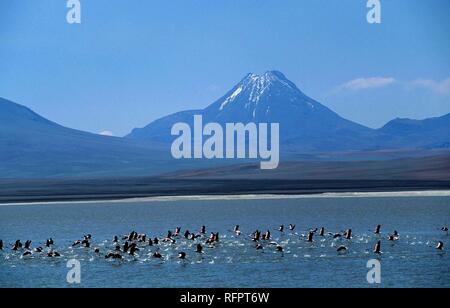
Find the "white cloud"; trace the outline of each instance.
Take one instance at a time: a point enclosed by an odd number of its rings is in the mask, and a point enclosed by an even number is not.
[[[113,137],[114,135],[114,133],[110,131],[106,130],[107,131],[103,131],[99,133],[100,135],[105,136]]]
[[[419,87],[427,89],[437,94],[441,95],[445,95],[450,94],[450,78],[449,78],[439,81],[438,81],[427,79],[418,79],[413,81],[409,83],[410,86],[415,87]]]
[[[375,88],[379,88],[383,87],[388,86],[397,82],[395,78],[389,77],[370,77],[368,78],[360,78],[349,81],[337,87],[336,91],[356,91]]]

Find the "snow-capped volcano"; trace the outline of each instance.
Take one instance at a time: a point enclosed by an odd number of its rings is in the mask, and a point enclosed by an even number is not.
[[[368,150],[405,147],[412,146],[433,146],[437,144],[447,144],[447,138],[441,137],[449,134],[437,133],[427,128],[423,131],[429,131],[433,138],[415,133],[410,135],[410,139],[405,139],[404,129],[400,130],[391,129],[398,126],[393,124],[385,128],[377,130],[371,129],[343,118],[325,106],[304,94],[297,86],[278,71],[270,71],[263,74],[248,74],[244,78],[222,97],[204,109],[180,112],[160,119],[141,129],[136,129],[127,137],[144,140],[163,142],[172,142],[174,138],[170,133],[172,125],[178,122],[184,122],[193,125],[193,115],[202,115],[204,123],[215,122],[225,125],[227,123],[279,123],[280,131],[280,142],[283,152],[298,152],[362,150]],[[449,131],[444,117],[441,121],[446,129],[440,132]],[[432,123],[439,121],[432,119]]]
[[[286,147],[299,148],[305,151],[316,150],[360,149],[366,147],[363,144],[372,130],[363,126],[342,118],[328,108],[304,94],[296,85],[285,77],[280,71],[270,71],[260,75],[251,73],[246,76],[226,94],[205,109],[181,112],[160,119],[141,129],[136,129],[127,137],[162,142],[172,142],[174,137],[170,135],[172,125],[178,122],[192,123],[194,115],[202,115],[204,122],[216,122],[221,124],[232,123],[280,123],[280,140]]]
[[[127,137],[162,142],[172,142],[174,137],[170,135],[172,125],[178,122],[192,123],[194,115],[202,115],[204,122],[216,122],[221,124],[232,123],[280,123],[280,140],[286,147],[301,148],[305,151],[316,150],[359,149],[365,147],[362,143],[373,130],[342,118],[326,107],[305,95],[296,85],[285,77],[281,72],[270,71],[260,75],[250,73],[245,77],[227,93],[205,109],[181,112],[160,119],[141,129],[136,129]]]
[[[283,91],[291,96],[292,101],[294,101],[300,96],[304,96],[302,92],[280,72],[275,71],[267,72],[262,75],[252,74],[254,73],[249,74],[233,89],[233,93],[224,100],[219,109],[221,111],[230,103],[243,98],[247,101],[246,108],[251,107],[257,107],[259,102],[263,101],[267,97],[273,94],[274,90],[279,93]]]
[[[271,113],[277,108],[282,108],[311,109],[315,107],[316,102],[310,99],[299,90],[296,85],[286,78],[281,72],[275,71],[270,71],[261,75],[250,73],[228,93],[221,99],[206,109],[211,112],[217,112],[218,119],[223,115],[227,116],[227,114],[236,112],[243,113],[244,120],[263,121],[269,118]]]

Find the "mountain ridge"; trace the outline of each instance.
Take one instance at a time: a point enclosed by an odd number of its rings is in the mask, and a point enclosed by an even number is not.
[[[300,145],[305,150],[332,150],[336,147],[340,150],[349,149],[356,150],[366,148],[368,143],[358,145],[354,149],[350,146],[345,147],[339,146],[345,144],[350,145],[366,139],[371,129],[343,118],[322,104],[304,94],[294,83],[289,80],[280,71],[270,71],[260,75],[249,73],[227,93],[204,109],[179,112],[162,118],[151,123],[145,127],[135,129],[125,137],[133,139],[149,140],[161,142],[170,142],[173,138],[170,134],[171,126],[178,122],[192,123],[192,117],[195,112],[203,116],[204,122],[216,122],[221,124],[238,122],[245,123],[253,122],[260,123],[280,123],[280,140],[285,146]],[[335,142],[336,133],[340,135],[342,140]]]
[[[425,156],[437,148],[445,156],[450,145],[450,113],[440,117],[418,120],[396,118],[378,129],[369,128],[341,117],[329,108],[306,95],[280,72],[272,71],[260,75],[249,73],[224,95],[204,109],[182,111],[160,118],[143,128],[134,129],[127,137],[108,137],[69,128],[47,119],[25,106],[0,98],[0,178],[22,178],[80,176],[144,176],[162,174],[172,171],[246,163],[242,161],[218,160],[212,161],[176,160],[171,157],[170,144],[176,137],[170,135],[172,124],[179,122],[193,123],[193,115],[202,114],[204,122],[217,122],[221,124],[229,122],[280,122],[280,148],[282,161],[296,161],[331,160],[335,157],[349,156],[349,161],[371,159]]]
[[[278,71],[269,71],[259,75],[249,73],[221,97],[217,100],[203,109],[182,111],[164,117],[152,122],[145,127],[134,129],[126,138],[167,143],[173,141],[174,137],[170,135],[171,127],[178,122],[193,123],[193,114],[202,115],[204,122],[215,122],[222,124],[239,122],[244,123],[280,123],[280,142],[283,150],[290,152],[357,151],[410,148],[418,147],[431,148],[446,147],[450,140],[450,120],[450,114],[425,120],[395,119],[385,124],[382,128],[374,129],[365,126],[342,117],[326,106],[304,94],[299,88],[282,73]]]

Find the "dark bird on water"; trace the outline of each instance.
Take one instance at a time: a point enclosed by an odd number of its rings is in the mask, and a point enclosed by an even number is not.
[[[109,252],[105,257],[105,259],[121,259],[123,258],[121,254],[117,252]]]
[[[12,249],[14,251],[16,251],[22,248],[23,245],[22,244],[20,240],[17,240],[14,245]]]
[[[352,229],[348,229],[345,233],[345,239],[350,240],[352,239]]]
[[[270,240],[271,238],[271,234],[269,230],[268,229],[264,235],[263,233],[262,239],[265,240]]]
[[[375,246],[373,252],[376,254],[380,254],[378,255],[382,254],[381,249],[381,241],[378,241]]]
[[[25,257],[30,256],[33,254],[29,251],[26,251],[25,254],[24,252],[22,256]]]
[[[256,230],[252,235],[252,240],[255,241],[255,242],[260,240],[261,236],[261,232],[258,230]]]
[[[313,240],[314,232],[310,231],[308,234],[307,238],[307,242],[313,242]]]
[[[50,247],[50,246],[54,245],[54,242],[52,238],[48,239],[47,239],[46,243],[46,247]]]
[[[325,229],[326,228],[322,227],[319,232],[319,236],[321,236],[321,237],[325,236]]]
[[[177,227],[174,233],[174,236],[178,236],[179,235],[181,231],[181,227]]]
[[[342,237],[343,236],[339,233],[337,233],[333,234],[331,233],[329,234],[333,236],[333,239],[337,239]]]
[[[233,230],[234,232],[237,236],[241,235],[240,225],[239,227],[239,225],[236,225]]]
[[[53,252],[54,251],[49,251],[47,254],[48,257],[59,257],[61,256],[60,253],[59,253],[55,251]]]
[[[337,248],[337,252],[342,253],[347,252],[348,248],[344,246],[340,246]]]
[[[376,230],[373,232],[378,235],[379,235],[381,231],[381,225],[377,225]]]
[[[399,240],[399,235],[398,231],[395,230],[392,235],[391,233],[388,237],[388,240],[391,241],[395,241]]]
[[[133,256],[135,255],[136,251],[139,251],[139,247],[138,249],[136,243],[132,243],[129,248],[129,254]]]
[[[196,249],[196,253],[202,253],[203,251],[203,246],[201,244],[197,244]]]

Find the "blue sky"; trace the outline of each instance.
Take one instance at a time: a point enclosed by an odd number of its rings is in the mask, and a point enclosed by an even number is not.
[[[269,70],[280,70],[304,92],[349,119],[373,127],[379,127],[389,120],[398,117],[422,118],[442,115],[450,111],[450,0],[382,0],[382,25],[373,25],[366,23],[366,0],[168,0],[161,1],[141,0],[80,0],[82,7],[82,24],[70,26],[66,21],[66,0],[1,0],[0,5],[0,96],[27,106],[44,116],[63,125],[96,133],[107,130],[119,136],[127,134],[132,128],[144,126],[153,120],[176,111],[205,107],[221,96],[249,72],[260,73]]]

